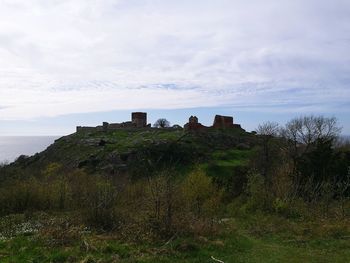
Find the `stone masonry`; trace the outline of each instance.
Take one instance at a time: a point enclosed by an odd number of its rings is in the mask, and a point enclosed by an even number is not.
[[[242,129],[240,125],[238,124],[234,124],[233,121],[233,117],[229,116],[226,116],[216,115],[214,119],[214,121],[213,126],[209,127],[205,126],[198,122],[198,118],[196,116],[192,116],[189,118],[189,122],[183,127],[187,130],[191,130],[194,131],[207,129],[211,128],[218,129],[224,129],[233,128]]]
[[[226,116],[216,115],[214,119],[213,127],[216,128],[232,128],[233,126],[233,117],[229,116]]]
[[[142,128],[147,126],[147,113],[143,112],[133,112],[132,115],[132,123],[136,125],[136,128]]]
[[[203,128],[207,128],[206,127],[202,125],[202,124],[198,122],[198,118],[195,116],[191,116],[188,123],[184,125],[184,128],[187,130],[199,130]]]
[[[77,132],[86,132],[105,131],[116,130],[120,129],[133,128],[151,128],[151,124],[147,124],[147,113],[143,112],[133,112],[131,115],[131,121],[124,122],[120,123],[113,123],[103,122],[101,126],[93,127],[77,126]],[[196,116],[190,116],[188,123],[184,125],[185,130],[196,131],[200,131],[212,128],[217,129],[232,129],[230,128],[242,129],[240,125],[233,123],[233,117],[227,116],[216,115],[214,119],[214,124],[210,127],[205,126],[201,124]]]
[[[103,122],[102,125],[94,127],[78,126],[76,127],[76,131],[79,132],[85,131],[86,132],[103,131],[107,131],[120,129],[127,128],[143,128],[150,127],[150,125],[147,125],[147,113],[141,112],[133,112],[131,115],[131,121],[124,122],[120,123],[113,123]]]

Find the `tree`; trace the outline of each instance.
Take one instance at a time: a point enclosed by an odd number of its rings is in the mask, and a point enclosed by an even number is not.
[[[337,124],[337,120],[335,117],[329,118],[322,116],[315,116],[311,115],[309,116],[304,116],[295,118],[289,121],[281,131],[281,136],[285,139],[287,147],[287,151],[293,161],[294,171],[293,173],[296,174],[296,168],[297,160],[302,154],[311,150],[317,146],[317,143],[324,142],[328,142],[334,143],[336,138],[339,136],[341,129]]]
[[[341,129],[337,124],[337,120],[335,117],[329,118],[322,116],[315,116],[311,115],[309,116],[298,117],[289,121],[281,131],[281,136],[286,139],[287,145],[287,149],[292,160],[294,164],[294,168],[296,168],[296,163],[298,158],[304,153],[313,150],[310,148],[315,148],[319,142],[329,142],[333,144],[340,133]],[[296,172],[294,169],[294,173]]]
[[[277,135],[279,131],[279,124],[275,122],[265,122],[265,123],[258,125],[257,132],[257,134],[267,137],[272,137]]]
[[[262,147],[262,174],[266,180],[266,184],[271,184],[271,179],[269,175],[268,174],[269,169],[272,165],[271,162],[271,140],[278,135],[280,128],[278,123],[274,122],[266,122],[258,126],[257,130],[257,134],[260,135]]]
[[[299,144],[304,144],[308,148],[313,144],[319,140],[328,141],[328,140],[332,141],[338,137],[342,129],[338,126],[336,117],[329,118],[322,116],[317,116],[309,115],[311,116],[306,116],[295,118],[288,122],[283,130],[282,135],[288,140],[292,142],[295,147]]]
[[[154,127],[159,128],[171,127],[170,126],[170,122],[168,120],[164,118],[162,118],[158,119],[154,124]]]
[[[202,170],[197,168],[188,175],[182,183],[182,193],[185,201],[184,203],[187,207],[194,215],[197,219],[201,217],[215,217],[218,213],[219,206],[222,196],[222,192],[216,186],[213,182],[211,178]]]
[[[285,140],[286,150],[293,163],[293,170],[291,175],[293,176],[293,185],[294,191],[299,192],[301,191],[310,196],[309,192],[314,192],[319,195],[317,186],[321,186],[326,182],[335,180],[334,170],[335,168],[335,161],[340,158],[335,158],[335,153],[333,149],[333,146],[342,129],[338,125],[335,117],[329,118],[322,116],[315,116],[311,115],[295,118],[288,122],[281,131],[281,135]]]

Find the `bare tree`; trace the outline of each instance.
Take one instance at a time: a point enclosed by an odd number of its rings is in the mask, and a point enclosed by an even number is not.
[[[337,125],[337,121],[335,117],[329,118],[322,116],[312,116],[306,116],[295,118],[288,122],[282,130],[281,128],[281,136],[287,140],[288,150],[291,157],[295,162],[296,158],[301,154],[306,151],[316,142],[321,140],[326,141],[330,141],[335,142],[335,140],[339,135],[342,129]]]
[[[275,122],[266,122],[262,124],[259,124],[257,130],[257,134],[267,137],[270,137],[275,136],[278,134],[279,130],[279,124]]]
[[[326,140],[333,140],[338,137],[341,131],[341,127],[337,126],[337,119],[334,117],[329,118],[322,116],[312,116],[307,116],[295,118],[288,122],[283,130],[282,135],[287,139],[293,142],[295,146],[298,144],[304,144],[307,148],[313,143],[321,139]]]
[[[319,143],[326,145],[327,144],[334,144],[340,133],[341,129],[338,125],[335,117],[328,118],[323,116],[315,116],[312,115],[308,116],[303,116],[295,118],[289,121],[281,131],[281,136],[285,139],[286,150],[293,163],[292,175],[294,179],[293,187],[295,191],[299,191],[302,184],[305,188],[305,183],[301,183],[304,180],[297,170],[297,164],[300,157],[304,154],[317,149]]]
[[[167,119],[163,118],[158,119],[156,122],[155,122],[153,126],[157,128],[161,128],[170,127],[170,123]]]

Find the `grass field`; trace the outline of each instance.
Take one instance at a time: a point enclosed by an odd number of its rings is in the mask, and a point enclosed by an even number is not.
[[[292,221],[283,218],[258,215],[245,218],[227,219],[220,225],[221,231],[209,238],[202,236],[178,237],[160,242],[138,242],[124,241],[119,238],[117,233],[111,234],[90,232],[73,226],[55,227],[53,223],[50,228],[45,227],[41,229],[39,222],[39,229],[31,228],[29,222],[25,223],[25,217],[18,215],[9,220],[8,216],[2,220],[2,232],[6,226],[8,232],[11,227],[17,229],[9,239],[2,236],[0,243],[0,262],[199,262],[215,262],[211,257],[227,262],[344,262],[349,262],[350,256],[350,245],[349,222],[336,220],[304,222]],[[18,231],[18,223],[21,227],[26,226],[23,232]],[[57,220],[45,214],[45,220]],[[11,225],[3,223],[12,221]]]

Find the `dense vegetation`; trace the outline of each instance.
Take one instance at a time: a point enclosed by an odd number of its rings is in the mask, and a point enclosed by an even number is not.
[[[123,130],[111,132],[79,133],[61,138],[45,151],[31,157],[22,156],[15,162],[0,169],[0,262],[214,262],[220,260],[227,262],[345,262],[350,258],[350,147],[348,143],[339,141],[340,130],[334,118],[308,116],[294,119],[282,127],[275,123],[268,122],[258,126],[257,133],[247,133],[241,130],[221,130],[211,129],[201,132],[187,132],[180,129],[165,128],[141,130]]]

